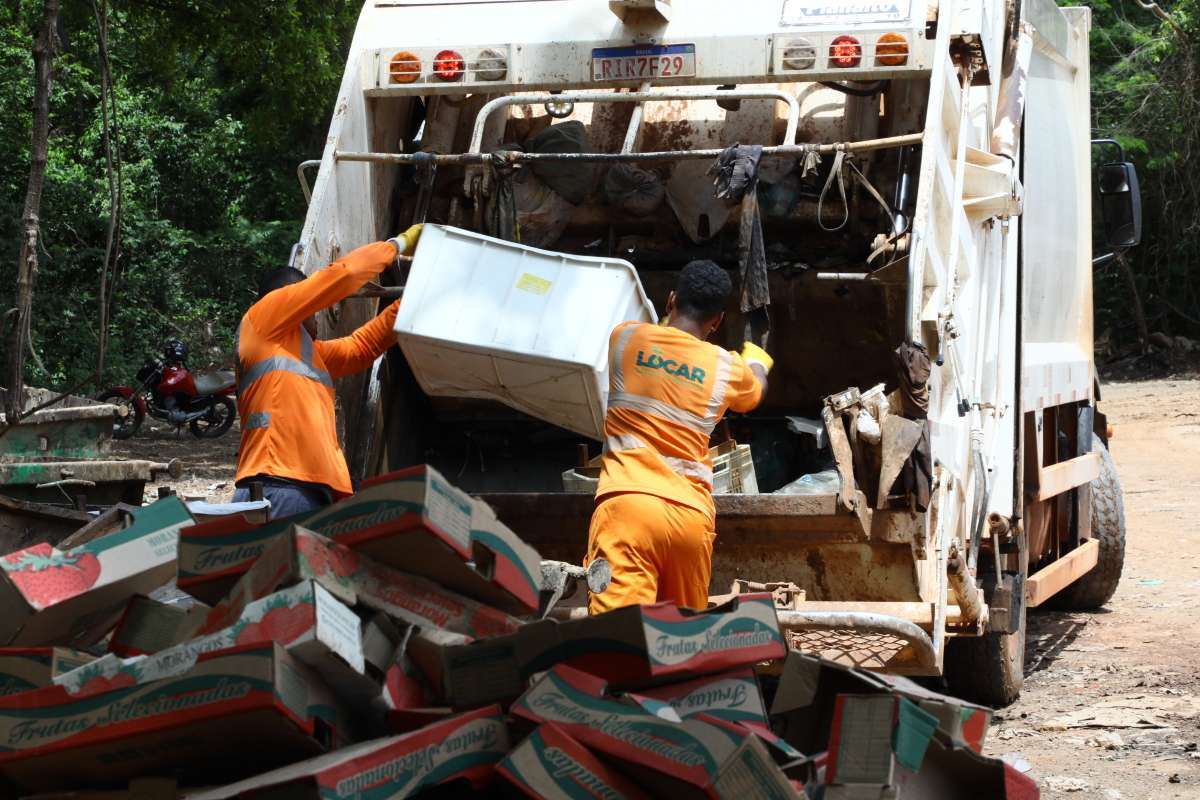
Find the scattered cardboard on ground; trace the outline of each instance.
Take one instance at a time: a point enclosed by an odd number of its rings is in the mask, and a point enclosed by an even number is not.
[[[301,762],[228,786],[186,795],[185,800],[222,800],[280,792],[291,800],[356,800],[375,797],[396,800],[409,797],[430,786],[462,780],[464,795],[487,782],[500,759],[506,755],[510,747],[507,727],[501,708],[493,706],[435,723],[411,734],[380,739],[346,748],[318,758]]]
[[[666,604],[635,606],[572,621],[532,618],[540,603],[540,560],[491,511],[426,466],[372,480],[357,494],[318,512],[259,525],[236,515],[196,525],[173,497],[132,513],[131,525],[102,530],[93,525],[81,546],[47,557],[37,548],[0,558],[13,615],[7,623],[12,638],[39,641],[41,647],[0,649],[0,748],[0,796],[59,791],[54,800],[215,800],[264,797],[333,800],[524,793],[536,797],[701,797],[746,800],[823,796],[829,800],[948,800],[969,794],[1015,800],[1036,798],[1036,787],[1010,765],[978,755],[990,713],[902,680],[872,675],[787,651],[771,594],[745,594],[706,610],[688,611]],[[92,552],[101,568],[92,589],[64,589],[60,598],[34,609],[18,574],[29,565],[73,563]],[[1183,698],[1155,713],[1185,713]],[[83,642],[88,654],[53,646]]]
[[[497,770],[503,777],[530,797],[551,800],[576,800],[581,797],[633,800],[649,800],[650,796],[621,774],[600,760],[583,745],[571,737],[558,724],[548,723],[539,726],[497,766]]]
[[[750,665],[782,657],[786,650],[770,593],[742,595],[712,609],[692,611],[665,604],[626,607],[585,619],[561,622],[549,618],[525,625],[513,635],[460,644],[448,643],[439,650],[440,659],[424,656],[425,662],[435,662],[448,702],[456,707],[469,707],[480,703],[511,700],[523,691],[531,675],[562,663],[590,672],[620,688],[637,688]],[[432,648],[434,644],[423,640],[420,644]]]
[[[64,551],[43,543],[0,557],[0,609],[0,642],[16,645],[49,645],[82,646],[94,643],[108,632],[132,596],[150,591],[168,582],[175,569],[179,530],[192,521],[182,501],[173,495],[134,512],[133,525]]]
[[[1172,720],[1195,718],[1200,715],[1200,698],[1192,696],[1166,696],[1134,695],[1130,696],[1105,698],[1086,707],[1039,722],[1036,726],[1040,731],[1060,731],[1079,728],[1172,728]]]
[[[206,602],[217,603],[274,538],[284,533],[291,524],[298,524],[365,553],[385,565],[435,580],[445,587],[515,614],[536,611],[540,586],[540,556],[497,519],[490,508],[454,487],[432,467],[419,466],[385,475],[364,483],[359,492],[322,510],[259,526],[237,517],[187,528],[181,535],[178,585]]]
[[[275,643],[202,657],[187,674],[149,683],[74,696],[58,685],[0,699],[0,777],[27,792],[98,786],[150,774],[159,769],[178,772],[194,781],[210,781],[217,775],[243,776],[336,746],[352,722],[318,678]]]
[[[512,715],[538,724],[555,723],[576,740],[629,768],[655,796],[701,796],[717,798],[758,797],[799,798],[799,794],[776,764],[758,738],[731,724],[703,715],[685,720],[668,720],[648,712],[635,702],[608,696],[604,680],[561,665],[549,671],[512,706]]]
[[[0,648],[0,696],[20,693],[51,685],[54,679],[94,660],[94,656],[84,652],[61,647],[38,647],[34,648]]]

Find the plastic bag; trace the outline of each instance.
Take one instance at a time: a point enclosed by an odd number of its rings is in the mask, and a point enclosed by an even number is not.
[[[841,491],[841,481],[837,469],[832,467],[820,472],[808,474],[776,490],[773,494],[794,495],[820,495],[835,494]]]
[[[665,197],[666,189],[656,174],[625,164],[615,164],[608,172],[605,178],[604,186],[606,197],[612,205],[627,213],[637,216],[648,216],[661,205]]]
[[[552,189],[573,205],[580,205],[590,192],[595,180],[595,165],[590,163],[566,161],[562,162],[539,162],[532,165],[532,172]],[[583,153],[589,150],[590,142],[586,129],[582,123],[575,119],[549,127],[533,137],[527,144],[527,150],[536,153]]]
[[[564,198],[530,172],[522,169],[513,182],[515,203],[521,243],[534,247],[549,248],[560,238],[568,223],[573,208]]]

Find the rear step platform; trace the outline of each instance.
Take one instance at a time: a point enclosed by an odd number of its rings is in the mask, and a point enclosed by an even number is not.
[[[792,647],[848,665],[903,674],[934,674],[936,657],[929,633],[935,612],[932,604],[921,604],[912,544],[887,523],[888,514],[873,514],[859,492],[856,511],[845,511],[835,493],[812,495],[714,495],[717,512],[717,537],[714,543],[711,589],[721,593],[738,577],[758,581],[788,580],[804,588],[810,603],[800,603],[795,610],[780,610],[780,619]],[[591,494],[558,492],[528,493],[496,492],[478,494],[502,520],[546,558],[580,564],[585,554],[594,499]]]

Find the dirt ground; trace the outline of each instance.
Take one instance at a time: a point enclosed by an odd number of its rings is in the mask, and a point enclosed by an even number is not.
[[[1200,505],[1200,380],[1160,380],[1107,385],[1101,405],[1116,429],[1112,450],[1123,481],[1128,538],[1124,575],[1117,594],[1104,610],[1093,614],[1031,613],[1024,696],[1018,703],[997,713],[987,748],[988,754],[1005,757],[1037,778],[1044,798],[1129,798],[1200,798],[1200,551],[1200,533],[1189,524]],[[218,501],[231,496],[238,431],[212,442],[176,436],[159,427],[116,447],[120,454],[152,459],[181,458],[186,464],[185,478],[174,485],[185,497]]]
[[[1123,483],[1128,539],[1124,572],[1117,594],[1100,613],[1080,614],[1041,612],[1031,614],[1024,691],[1020,702],[997,713],[987,748],[989,754],[1028,764],[1045,798],[1200,798],[1200,542],[1200,534],[1190,525],[1200,500],[1200,380],[1159,380],[1105,385],[1100,405],[1116,429],[1111,449]]]

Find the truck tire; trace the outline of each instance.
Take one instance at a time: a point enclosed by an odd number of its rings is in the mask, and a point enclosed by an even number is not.
[[[977,637],[960,637],[947,640],[944,658],[944,676],[952,694],[965,700],[998,708],[1008,706],[1019,698],[1023,683],[1026,628],[1026,612],[1022,603],[1019,627],[1015,633],[990,633]]]
[[[1122,573],[1125,549],[1126,532],[1122,490],[1113,459],[1101,440],[1093,434],[1093,451],[1098,452],[1101,459],[1100,474],[1090,485],[1091,531],[1099,546],[1098,561],[1095,567],[1049,600],[1047,606],[1054,609],[1078,611],[1094,610],[1104,605],[1115,593]]]

